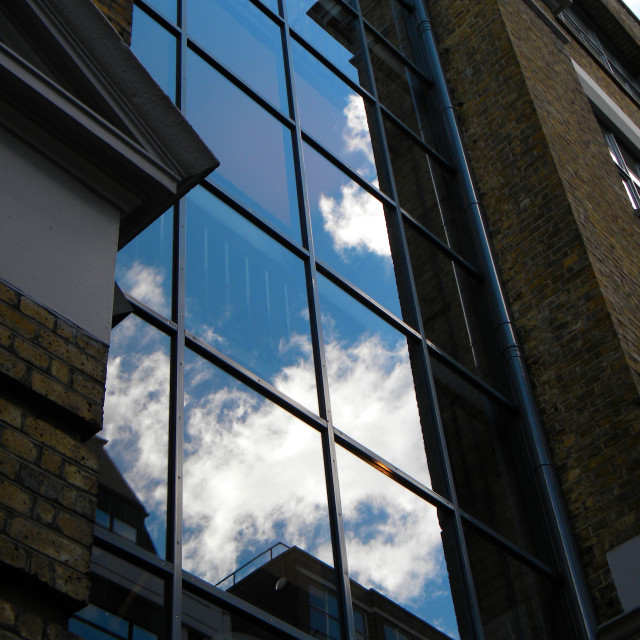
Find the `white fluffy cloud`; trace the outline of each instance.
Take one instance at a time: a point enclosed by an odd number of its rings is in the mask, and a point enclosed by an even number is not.
[[[148,306],[161,313],[167,315],[169,311],[169,305],[164,286],[165,276],[166,274],[162,268],[145,265],[136,260],[120,277],[121,283],[128,292]]]
[[[219,381],[216,369],[201,361],[186,367],[187,392],[184,479],[184,562],[187,569],[214,583],[277,541],[298,546],[330,564],[331,555],[320,439],[318,433],[286,412],[240,385]],[[353,577],[365,586],[375,588],[403,605],[417,610],[425,593],[439,585],[445,569],[441,555],[440,530],[434,509],[347,452],[339,452],[339,472],[350,565]],[[336,340],[327,344],[328,371],[337,426],[427,483],[425,459],[406,345],[389,346],[373,334],[348,349]],[[105,436],[112,441],[108,449],[147,509],[165,513],[163,502],[166,491],[168,355],[150,344],[148,354],[117,354],[122,347],[114,340],[114,356],[110,359],[105,416]],[[282,369],[276,382],[293,398],[314,397],[316,380],[303,355],[298,362]]]
[[[370,137],[368,124],[364,101],[361,97],[354,93],[349,95],[347,103],[342,112],[346,118],[346,126],[343,135],[348,152],[359,152],[363,153],[371,164],[375,162]]]
[[[321,194],[318,205],[323,218],[324,228],[333,240],[334,249],[340,254],[351,248],[357,251],[374,253],[379,256],[390,257],[390,249],[385,218],[382,204],[355,183],[347,183],[340,187],[340,200]]]

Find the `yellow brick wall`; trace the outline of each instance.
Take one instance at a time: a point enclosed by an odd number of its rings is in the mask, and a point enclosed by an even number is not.
[[[606,551],[640,533],[640,408],[639,404],[640,286],[638,260],[640,253],[640,224],[628,201],[591,108],[579,85],[570,57],[574,57],[639,125],[640,110],[577,42],[564,43],[522,0],[485,0],[481,3],[454,0],[428,3],[453,100],[456,107],[508,299],[531,376],[553,457],[557,466],[587,578],[601,623],[622,612],[606,561]]]
[[[0,576],[0,632],[8,636],[33,639],[64,638],[67,616],[87,602],[90,588],[89,569],[98,483],[96,456],[83,442],[101,428],[108,347],[0,281]],[[51,610],[43,608],[42,602],[49,602]]]

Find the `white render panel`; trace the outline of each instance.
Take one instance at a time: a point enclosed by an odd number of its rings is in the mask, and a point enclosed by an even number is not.
[[[640,536],[636,536],[607,553],[607,559],[624,611],[628,612],[640,607]]]
[[[41,304],[64,317],[105,343],[109,343],[112,310],[114,273],[119,225],[119,211],[36,151],[0,126],[0,277]]]

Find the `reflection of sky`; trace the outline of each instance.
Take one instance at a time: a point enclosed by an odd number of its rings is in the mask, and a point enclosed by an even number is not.
[[[402,335],[324,278],[318,277],[332,413],[337,427],[423,483],[430,484],[406,340]]]
[[[368,193],[311,148],[305,145],[304,150],[305,171],[312,222],[316,256],[396,314],[400,315],[399,304],[383,206],[379,201]]]
[[[353,63],[357,45],[352,40],[352,32],[351,27],[354,21],[350,14],[332,0],[325,0],[321,3],[316,0],[286,0],[289,24],[302,36],[351,79],[359,83],[359,73]],[[320,5],[325,12],[321,11],[328,23],[321,27],[311,16],[310,8],[318,9]],[[336,14],[340,15],[340,32],[330,34],[328,30],[336,21]],[[338,41],[337,34],[342,41],[346,38],[353,52]]]
[[[184,519],[184,566],[188,570],[214,583],[277,542],[298,546],[331,565],[332,559],[320,438],[314,430],[188,351],[185,368]],[[440,540],[440,529],[433,508],[349,454],[339,451],[338,463],[349,560],[354,579],[381,592],[445,631],[450,631],[453,621]],[[168,343],[138,320],[128,318],[114,332],[105,414],[105,435],[112,440],[108,450],[151,515],[147,522],[157,547],[163,545],[166,486],[167,433]],[[348,369],[341,372],[346,389],[353,389],[358,381],[347,379],[360,372]],[[384,385],[384,377],[374,382],[380,390]],[[379,416],[385,422],[394,417],[390,414]]]
[[[458,637],[447,571],[442,548],[439,523],[436,509],[402,488],[374,469],[338,447],[337,454],[349,568],[352,578],[367,588],[373,588],[452,637]]]
[[[186,401],[184,461],[184,562],[187,569],[206,579],[216,582],[241,565],[277,542],[299,546],[332,565],[332,560],[320,437],[315,431],[284,411],[238,383],[192,354],[187,359],[185,374]]]
[[[176,79],[176,38],[168,32],[138,8],[134,6],[131,49],[144,65],[161,88],[175,101]]]
[[[188,0],[188,27],[189,35],[235,73],[282,110],[286,110],[287,97],[279,27],[249,2],[238,2],[238,0]]]
[[[150,515],[144,522],[159,554],[164,557],[166,525],[166,519],[169,393],[169,339],[136,318],[130,317],[122,323],[112,332],[106,389],[103,430],[100,435],[109,441],[106,449]]]
[[[321,63],[294,41],[292,48],[294,63],[296,86],[296,93],[302,126],[315,138],[364,178],[377,185],[377,176],[364,100],[333,74]]]
[[[228,191],[248,208],[294,238],[300,237],[298,204],[294,177],[291,132],[241,91],[220,75],[193,52],[189,51],[187,57],[189,80],[187,87],[187,117],[196,130],[222,163],[212,174],[211,180]]]
[[[310,331],[304,266],[302,261],[216,198],[201,189],[189,195],[187,201],[187,253],[186,276],[187,285],[186,318],[187,328],[273,384],[282,383],[285,388],[292,389],[280,373],[291,366],[306,380],[313,380],[313,361],[310,345]],[[302,395],[293,398],[317,411],[317,398],[314,386]]]
[[[173,217],[171,212],[167,212],[118,252],[116,264],[116,280],[122,289],[163,315],[168,316],[171,308],[171,289]]]
[[[146,0],[150,5],[168,18],[174,22],[177,22],[176,17],[177,13],[176,0]]]

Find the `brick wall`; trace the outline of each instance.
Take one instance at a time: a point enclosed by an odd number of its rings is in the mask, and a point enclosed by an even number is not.
[[[108,347],[0,281],[0,571],[4,579],[0,589],[0,636],[4,638],[64,638],[67,616],[85,604],[89,595],[89,568],[98,481],[96,456],[83,442],[101,428]]]
[[[640,284],[637,279],[640,231],[592,111],[580,87],[569,56],[573,56],[637,122],[640,110],[577,42],[564,43],[522,0],[486,0],[481,3],[453,0],[428,3],[453,99],[480,194],[500,270],[532,380],[554,460],[558,468],[576,538],[600,621],[604,621],[622,612],[606,561],[606,551],[640,533],[640,489],[637,470],[640,466],[638,347],[640,343]]]
[[[133,0],[93,0],[94,4],[99,8],[119,34],[128,46],[131,41],[132,15],[133,7]]]

